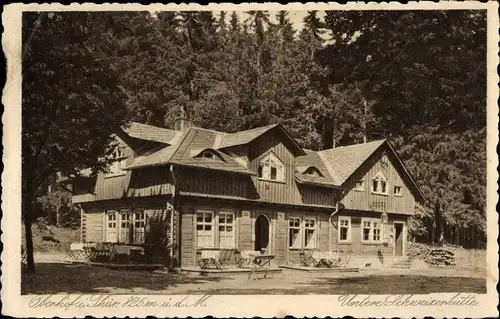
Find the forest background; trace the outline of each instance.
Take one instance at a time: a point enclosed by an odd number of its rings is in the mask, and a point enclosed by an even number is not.
[[[289,12],[248,11],[244,15],[234,12],[31,12],[23,14],[23,173],[23,215],[27,236],[31,236],[31,223],[41,216],[62,227],[79,227],[79,215],[72,209],[70,193],[60,189],[46,194],[47,186],[55,172],[74,172],[75,168],[86,166],[100,171],[110,163],[102,159],[113,151],[108,147],[110,133],[129,120],[172,129],[174,119],[180,116],[189,117],[197,126],[228,132],[233,132],[275,123],[283,124],[303,148],[318,150],[385,138],[390,141],[426,196],[426,202],[411,219],[409,235],[417,241],[454,244],[477,248],[485,248],[486,233],[486,11],[302,11],[303,21],[298,26],[292,23]]]

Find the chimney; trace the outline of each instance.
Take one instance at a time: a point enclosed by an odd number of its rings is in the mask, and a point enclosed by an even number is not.
[[[174,121],[174,127],[176,131],[187,131],[191,125],[191,121],[186,118],[182,117],[178,118]]]

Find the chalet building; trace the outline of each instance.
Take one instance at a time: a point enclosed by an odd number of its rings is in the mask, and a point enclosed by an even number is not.
[[[389,143],[384,140],[315,152],[302,149],[281,125],[272,125],[235,133],[224,133],[191,126],[188,121],[178,120],[174,131],[133,122],[115,135],[119,145],[115,162],[108,173],[100,173],[96,176],[86,175],[71,180],[74,204],[81,206],[82,218],[82,242],[149,243],[159,248],[156,258],[172,266],[191,267],[196,266],[196,252],[202,249],[255,250],[275,255],[275,264],[298,264],[300,260],[299,252],[308,250],[329,251],[350,251],[353,265],[371,262],[390,264],[395,257],[405,255],[407,220],[414,212],[415,202],[424,200],[422,194]]]

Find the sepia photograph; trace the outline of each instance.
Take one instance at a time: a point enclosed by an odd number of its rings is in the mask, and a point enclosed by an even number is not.
[[[20,294],[29,298],[30,308],[59,307],[56,295],[81,296],[71,302],[105,308],[115,295],[186,295],[186,307],[202,307],[218,295],[334,295],[339,307],[368,305],[369,300],[358,296],[384,296],[385,306],[423,305],[415,296],[447,293],[446,306],[477,306],[476,295],[486,295],[488,278],[498,280],[487,260],[487,242],[498,235],[488,232],[488,223],[497,229],[497,220],[487,217],[487,178],[497,180],[497,171],[487,171],[490,158],[488,135],[488,115],[497,118],[497,108],[487,113],[488,37],[488,9],[423,10],[317,9],[312,6],[256,10],[234,5],[230,8],[213,6],[198,10],[165,10],[139,6],[130,10],[35,9],[22,11],[20,26],[21,99],[20,122],[20,224],[1,224],[20,233],[20,256]]]

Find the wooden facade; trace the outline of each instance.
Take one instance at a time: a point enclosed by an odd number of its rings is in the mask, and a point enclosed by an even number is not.
[[[390,259],[399,254],[400,244],[396,253],[396,239],[406,237],[406,218],[413,214],[416,197],[410,181],[398,165],[398,160],[387,147],[382,147],[369,157],[343,184],[333,188],[297,182],[297,157],[303,155],[294,142],[280,129],[271,129],[247,143],[218,150],[229,156],[253,174],[240,173],[186,165],[182,165],[182,160],[191,161],[189,154],[216,147],[218,138],[214,132],[190,128],[173,156],[174,163],[124,171],[116,176],[108,177],[102,172],[98,176],[74,180],[73,185],[74,192],[73,201],[82,206],[82,240],[89,242],[107,241],[109,228],[107,217],[110,212],[127,213],[145,212],[144,241],[161,248],[158,252],[160,259],[172,266],[192,267],[196,266],[196,254],[199,249],[263,250],[274,255],[276,264],[300,263],[300,251],[309,250],[332,251],[349,251],[358,257],[370,256],[381,260]],[[271,152],[282,162],[284,171],[282,180],[272,180],[260,178],[257,173],[261,159]],[[388,222],[383,225],[378,240],[369,242],[363,240],[363,220],[382,221],[383,212],[388,213]],[[128,165],[140,156],[145,156],[136,140],[123,137],[118,140],[123,147]],[[371,181],[381,172],[387,180],[388,191],[385,196],[371,192]],[[349,217],[349,241],[339,241],[340,217]],[[311,162],[311,166],[318,167],[322,174],[330,170],[322,163]],[[394,195],[393,186],[401,187],[400,193]],[[292,222],[298,223],[297,231],[292,231]],[[359,186],[361,179],[365,183],[362,191]],[[202,235],[207,236],[200,245]]]
[[[345,190],[345,194],[341,201],[346,208],[354,210],[367,211],[378,211],[396,214],[413,215],[415,207],[415,195],[408,179],[403,179],[401,173],[396,167],[396,160],[392,154],[388,152],[386,148],[381,148],[368,159],[344,184]],[[372,182],[375,176],[380,172],[387,178],[387,194],[379,194],[372,192]],[[401,195],[394,195],[394,186],[401,187]],[[355,183],[359,181],[363,181],[363,185],[362,189],[357,189]]]

